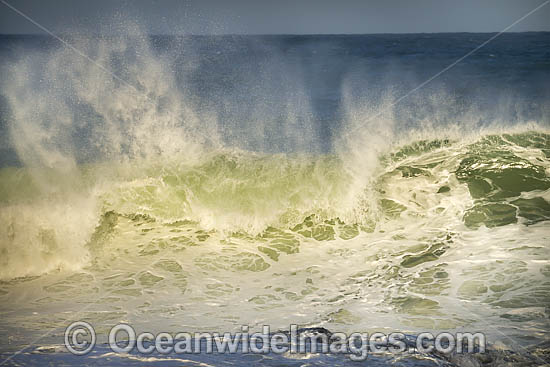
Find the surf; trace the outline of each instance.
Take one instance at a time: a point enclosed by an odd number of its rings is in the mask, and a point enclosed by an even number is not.
[[[281,80],[289,81],[294,94],[276,93],[267,101],[283,108],[245,108],[239,119],[224,119],[238,104],[224,104],[225,114],[198,101],[189,88],[196,70],[185,63],[186,72],[174,73],[173,54],[156,52],[146,36],[114,39],[76,38],[73,42],[101,65],[108,65],[121,81],[63,48],[35,51],[7,66],[8,84],[1,86],[10,110],[9,140],[19,162],[0,168],[0,293],[3,311],[11,312],[30,330],[65,326],[65,319],[86,304],[85,318],[103,326],[123,319],[147,330],[170,329],[176,319],[191,331],[233,329],[240,324],[286,326],[290,324],[348,331],[403,330],[413,333],[429,330],[471,328],[486,329],[494,340],[510,337],[523,343],[522,334],[537,340],[544,338],[549,294],[547,248],[550,213],[550,134],[544,119],[497,118],[474,106],[466,107],[445,90],[431,90],[426,101],[414,106],[396,104],[398,97],[390,92],[377,99],[363,95],[370,90],[353,79],[341,91],[340,119],[334,121],[329,133],[319,128],[308,93],[300,86],[299,71],[268,63],[266,70],[281,70]],[[281,86],[271,74],[267,95]]]

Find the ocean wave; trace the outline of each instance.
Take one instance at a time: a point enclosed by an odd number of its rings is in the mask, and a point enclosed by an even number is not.
[[[252,240],[280,236],[283,245],[266,247],[263,253],[271,257],[278,257],[281,251],[288,253],[298,251],[299,243],[306,239],[323,241],[351,239],[361,232],[372,232],[391,221],[433,220],[446,225],[459,223],[470,229],[516,224],[529,225],[550,219],[549,191],[550,187],[550,134],[531,131],[521,133],[488,135],[469,143],[447,139],[425,140],[398,147],[379,157],[380,163],[369,182],[358,182],[346,168],[343,158],[333,155],[274,155],[235,151],[213,152],[192,163],[177,161],[135,161],[122,164],[91,164],[80,167],[78,188],[62,186],[68,179],[46,171],[39,177],[49,176],[50,184],[58,179],[57,191],[45,197],[30,168],[3,168],[0,173],[3,224],[2,229],[3,277],[39,274],[57,267],[71,267],[86,265],[88,249],[109,246],[107,232],[115,230],[117,218],[126,218],[136,222],[153,222],[158,226],[175,226],[179,223],[191,224],[198,231],[226,234],[239,233]]]

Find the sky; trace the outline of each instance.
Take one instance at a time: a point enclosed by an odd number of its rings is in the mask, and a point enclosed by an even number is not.
[[[546,1],[543,0],[331,0],[147,0],[0,0],[0,34],[29,34],[44,33],[37,27],[2,3],[7,2],[44,27],[53,32],[64,33],[75,31],[97,33],[105,32],[118,33],[125,31],[121,24],[127,24],[128,20],[139,24],[152,34],[354,34],[377,33],[462,32],[496,32],[501,31]],[[550,31],[550,1],[544,6],[509,30],[513,32],[534,31]]]

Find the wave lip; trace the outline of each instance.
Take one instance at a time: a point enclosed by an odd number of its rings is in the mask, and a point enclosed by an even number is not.
[[[35,179],[47,176],[51,185],[55,177],[43,170],[40,176],[32,175],[32,169],[2,168],[2,225],[3,278],[40,274],[61,267],[75,269],[89,262],[89,249],[108,242],[120,216],[139,222],[150,220],[163,227],[184,221],[204,232],[239,233],[253,241],[263,237],[280,236],[282,243],[277,246],[263,246],[261,252],[271,258],[297,251],[300,242],[309,239],[324,241],[352,239],[362,232],[370,233],[395,221],[435,221],[445,226],[463,224],[468,228],[495,227],[517,223],[531,225],[550,219],[549,191],[550,187],[548,150],[550,134],[532,131],[522,133],[487,135],[470,144],[455,140],[425,140],[396,148],[380,157],[377,172],[368,182],[357,180],[346,167],[345,158],[332,155],[259,154],[242,151],[223,151],[207,154],[195,162],[141,160],[120,164],[90,164],[80,167],[80,189],[75,191],[71,186],[61,185],[46,198]]]

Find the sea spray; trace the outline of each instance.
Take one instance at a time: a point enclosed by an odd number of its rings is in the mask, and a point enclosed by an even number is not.
[[[212,51],[191,68],[150,47],[148,38],[105,39],[91,37],[74,43],[115,74],[105,73],[66,49],[31,50],[12,67],[2,91],[9,105],[10,142],[18,153],[20,166],[0,168],[2,279],[0,283],[1,310],[0,329],[38,331],[66,327],[68,318],[83,318],[103,330],[123,320],[144,330],[230,330],[240,324],[270,324],[275,330],[295,323],[348,331],[400,330],[415,334],[429,330],[484,329],[492,340],[511,338],[521,343],[544,339],[547,333],[549,181],[549,132],[543,106],[534,102],[513,111],[476,103],[435,87],[404,99],[400,89],[385,93],[359,78],[356,88],[345,92],[345,84],[321,95],[300,85],[322,80],[307,67],[283,67],[277,62],[295,54],[295,38],[281,43],[290,51],[262,61],[273,49],[264,47],[256,58],[246,55],[232,64],[228,53],[242,41],[246,51],[251,44],[233,37],[198,42]],[[336,105],[337,113],[320,118],[319,107]],[[218,74],[209,73],[208,65],[225,66]],[[528,110],[534,118],[526,118],[519,112]],[[208,89],[208,80],[220,87]]]
[[[87,263],[89,258],[86,246],[101,215],[102,205],[99,195],[110,183],[110,176],[93,177],[93,182],[86,177],[86,167],[78,164],[105,159],[112,163],[133,160],[146,160],[155,157],[181,157],[185,160],[193,160],[202,149],[202,142],[215,145],[216,133],[197,132],[199,121],[175,86],[175,82],[165,63],[152,55],[148,41],[141,36],[106,38],[76,38],[70,40],[87,58],[66,47],[35,51],[32,55],[26,55],[11,64],[3,65],[7,78],[1,91],[6,98],[10,113],[8,124],[10,141],[24,167],[12,170],[15,179],[9,178],[5,184],[27,187],[36,192],[17,201],[6,192],[2,200],[10,205],[2,206],[1,213],[5,224],[2,228],[3,277],[10,277],[40,274],[56,268],[76,268]],[[204,131],[205,121],[200,121]]]

